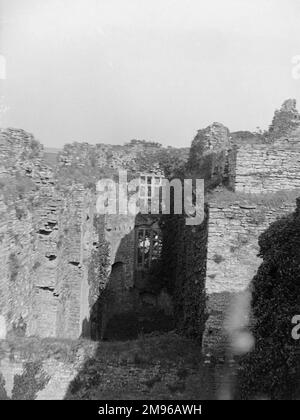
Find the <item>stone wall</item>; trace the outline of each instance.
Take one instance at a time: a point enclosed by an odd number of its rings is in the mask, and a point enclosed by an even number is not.
[[[259,235],[267,229],[269,225],[277,219],[294,211],[296,204],[296,199],[299,195],[299,189],[288,193],[274,194],[267,197],[265,195],[257,196],[231,193],[223,190],[214,193],[209,203],[208,241],[206,286],[208,297],[208,308],[210,315],[206,327],[206,344],[217,343],[225,337],[224,324],[237,294],[246,291],[262,260],[257,256],[259,251],[258,242]]]
[[[165,216],[167,217],[163,221],[163,240],[162,257],[163,267],[161,275],[165,282],[166,287],[173,299],[174,311],[176,326],[179,332],[184,335],[194,339],[201,343],[206,319],[206,295],[205,290],[207,246],[207,216],[200,225],[192,226],[185,225],[185,218],[178,215]]]
[[[206,269],[208,230],[208,220],[206,216],[204,221],[199,225],[193,227],[189,226],[184,226],[182,236],[177,239],[183,243],[182,251],[184,262],[182,267],[184,271],[181,272],[182,280],[181,287],[177,290],[177,294],[182,294],[182,312],[181,317],[178,321],[179,328],[184,335],[193,338],[202,343],[203,334],[204,332],[207,314],[206,303],[206,292],[205,287]]]
[[[101,280],[94,271],[90,269],[98,255],[94,251],[98,245],[98,233],[97,228],[93,223],[95,215],[95,198],[93,193],[78,186],[72,189],[65,197],[64,206],[61,212],[58,224],[57,241],[57,268],[56,281],[59,297],[59,302],[57,312],[57,319],[56,323],[57,329],[56,336],[73,338],[78,337],[82,334],[84,329],[87,335],[87,325],[89,322],[90,311],[92,306],[97,299],[99,286]]]
[[[11,174],[19,169],[30,169],[43,154],[43,150],[42,146],[38,141],[34,139],[33,135],[21,129],[13,129],[9,128],[7,129],[0,129],[0,175],[7,174]]]
[[[141,172],[164,172],[165,164],[168,158],[174,165],[183,164],[187,161],[189,153],[189,148],[184,148],[164,147],[158,143],[141,140],[133,140],[123,145],[117,145],[99,144],[93,145],[86,143],[74,143],[65,145],[63,151],[59,153],[58,160],[59,164],[63,166],[72,166],[81,167],[90,166],[95,170],[102,172],[104,176],[109,174],[111,170],[116,171],[122,168],[134,173]]]
[[[35,330],[38,323],[35,304],[41,287],[48,287],[53,288],[53,272],[48,264],[47,253],[51,251],[51,242],[45,239],[51,229],[53,218],[48,198],[53,196],[53,183],[50,172],[42,161],[42,147],[31,135],[21,130],[10,130],[1,131],[0,141],[1,163],[1,192],[0,196],[1,218],[1,252],[1,274],[0,279],[1,289],[0,306],[1,314],[5,316],[9,330],[13,328],[21,328],[27,334],[32,334]],[[49,321],[43,328],[48,329],[51,336],[56,325],[52,322],[56,304],[55,299],[50,299],[49,312]],[[38,268],[44,265],[44,272],[39,274]],[[47,289],[48,295],[44,294],[42,300],[48,300],[49,290]],[[45,316],[40,312],[39,317]]]
[[[141,172],[153,172],[171,177],[175,174],[205,178],[207,189],[222,185],[236,192],[230,193],[217,188],[209,198],[208,235],[205,223],[195,230],[189,227],[176,231],[174,238],[178,244],[182,243],[176,264],[176,269],[169,269],[181,299],[182,330],[190,323],[193,336],[198,321],[204,313],[203,289],[207,268],[206,285],[208,294],[212,297],[209,302],[212,315],[208,323],[207,334],[214,335],[214,328],[220,328],[219,320],[214,326],[214,320],[225,316],[224,308],[228,305],[228,297],[245,289],[259,266],[257,238],[276,218],[292,211],[300,184],[300,140],[299,118],[293,101],[287,101],[276,114],[269,132],[264,135],[231,135],[228,129],[221,124],[215,123],[203,130],[199,130],[192,144],[188,161],[188,149],[165,148],[156,143],[135,140],[122,146],[81,143],[68,144],[59,155],[57,167],[51,168],[46,164],[42,145],[30,134],[22,130],[9,129],[0,131],[0,315],[5,317],[8,331],[16,329],[27,335],[54,336],[73,338],[90,334],[95,320],[90,318],[102,292],[116,274],[124,281],[124,287],[116,289],[119,294],[127,294],[134,284],[135,230],[137,221],[134,217],[118,215],[96,216],[95,183],[102,177],[116,176],[118,168],[127,169],[132,177]],[[119,306],[122,310],[132,301],[124,299]],[[282,196],[281,190],[291,193]],[[284,132],[279,128],[284,125]]]
[[[259,248],[258,243],[258,236],[267,229],[269,225],[277,219],[292,212],[295,208],[296,199],[300,194],[300,117],[294,100],[289,100],[284,102],[280,110],[276,111],[269,131],[264,133],[253,133],[243,132],[231,134],[230,147],[234,152],[236,158],[229,162],[231,176],[228,185],[233,192],[217,187],[214,192],[208,194],[207,199],[209,206],[208,241],[207,268],[206,286],[208,295],[208,308],[210,315],[206,328],[205,337],[205,345],[222,343],[226,335],[224,328],[228,327],[227,320],[239,295],[245,291],[253,277],[256,273],[261,261],[257,256]]]
[[[239,145],[236,164],[236,169],[235,190],[240,192],[256,194],[272,192],[282,190],[288,190],[300,187],[300,173],[299,169],[300,163],[300,130],[298,129],[287,138],[282,138],[270,143],[256,142]]]
[[[125,268],[125,284],[126,288],[133,287],[134,269],[135,241],[135,216],[131,215],[106,215],[105,233],[105,237],[109,245],[109,251],[110,249],[109,257],[111,265],[119,262],[124,264]]]
[[[233,188],[235,174],[236,152],[236,146],[232,141],[230,134],[229,129],[220,123],[214,123],[203,130],[199,130],[191,145],[189,159],[184,170],[186,175],[190,174],[196,178],[205,180],[205,188],[206,190],[214,188],[220,184],[227,185],[229,188]]]
[[[1,132],[0,150],[1,164],[0,184],[1,188],[0,207],[1,214],[0,231],[0,262],[2,270],[0,276],[0,310],[6,321],[8,331],[16,329],[23,334],[28,335],[74,338],[91,335],[97,326],[97,312],[95,308],[107,285],[113,283],[118,296],[118,311],[124,311],[134,304],[129,292],[134,284],[135,233],[136,217],[128,215],[96,215],[95,182],[102,177],[117,176],[116,168],[128,169],[131,176],[142,169],[157,173],[162,173],[156,160],[163,147],[154,143],[134,141],[124,146],[90,145],[85,143],[66,146],[59,156],[57,167],[51,168],[46,165],[42,146],[29,134],[22,130],[9,129]],[[122,290],[115,283],[113,270],[116,264],[122,264],[124,286]],[[164,157],[174,149],[164,149]],[[147,154],[147,167],[142,167]]]
[[[95,211],[95,197],[85,190],[79,188],[75,188],[64,196],[52,190],[50,197],[44,190],[39,190],[36,198],[39,204],[34,208],[29,207],[27,198],[7,203],[0,201],[1,215],[1,225],[0,229],[1,241],[1,274],[0,278],[1,290],[1,312],[7,319],[9,330],[20,322],[26,323],[26,335],[73,337],[80,337],[83,320],[88,317],[92,303],[90,299],[89,269],[93,255],[92,251],[97,246],[98,236],[93,224],[93,218]],[[21,219],[16,209],[22,210],[24,214]]]
[[[42,147],[28,134],[21,130],[1,131],[1,184],[0,207],[1,214],[0,229],[0,263],[1,267],[0,282],[0,314],[5,317],[8,331],[15,329],[27,335],[52,336],[75,338],[82,334],[83,327],[89,321],[90,311],[99,294],[100,277],[90,269],[97,257],[95,251],[99,244],[99,227],[94,225],[95,207],[96,198],[94,193],[79,183],[62,187],[51,170],[43,162]]]

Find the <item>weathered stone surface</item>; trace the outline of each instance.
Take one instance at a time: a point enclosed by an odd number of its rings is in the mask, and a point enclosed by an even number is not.
[[[187,164],[187,172],[191,171],[196,176],[205,180],[205,185],[206,189],[214,187],[220,184],[224,184],[230,187],[233,181],[235,162],[236,147],[231,140],[229,129],[220,123],[214,123],[203,130],[199,130],[191,145],[189,160]]]
[[[43,163],[42,148],[30,135],[21,130],[7,130],[1,132],[1,161],[2,165],[0,207],[1,214],[0,225],[0,262],[1,266],[0,285],[0,314],[5,317],[8,331],[15,329],[27,335],[77,337],[81,334],[83,317],[90,312],[89,290],[91,286],[87,282],[88,274],[97,233],[93,225],[93,215],[95,211],[95,196],[79,184],[71,186],[67,191],[61,190],[57,184],[53,172]],[[86,285],[86,291],[82,284]]]
[[[299,188],[300,184],[300,130],[298,129],[290,135],[288,139],[284,138],[278,139],[271,143],[263,143],[244,144],[239,147],[237,155],[236,168],[235,190],[240,192],[256,194],[265,193],[271,193],[275,191]]]
[[[287,99],[283,104],[279,110],[276,110],[274,115],[273,120],[269,128],[269,132],[266,135],[272,140],[288,136],[291,132],[300,127],[300,115],[296,107],[296,99]]]
[[[112,272],[114,264],[124,264],[124,287],[114,286],[115,292],[122,297],[113,311],[121,311],[129,308],[133,301],[127,292],[133,287],[135,248],[135,217],[128,215],[96,215],[95,183],[100,177],[117,175],[116,168],[129,169],[133,174],[141,169],[139,161],[144,150],[153,159],[147,163],[151,166],[151,172],[161,173],[159,167],[153,163],[161,149],[160,145],[142,142],[132,142],[128,145],[112,147],[103,145],[74,144],[66,147],[60,155],[58,168],[49,168],[43,158],[43,148],[33,137],[22,130],[9,129],[1,132],[1,186],[0,207],[1,214],[0,227],[0,262],[2,269],[0,276],[0,313],[5,318],[8,331],[15,330],[22,334],[49,337],[76,338],[83,334],[90,335],[97,319],[91,320],[94,308],[102,292],[113,279]],[[102,253],[107,245],[108,250],[105,263]],[[70,172],[65,171],[70,166]],[[87,183],[88,178],[93,182]]]
[[[96,208],[95,182],[101,177],[116,176],[118,168],[128,169],[132,176],[144,171],[163,175],[163,164],[171,172],[179,161],[183,172],[207,179],[209,188],[216,187],[215,194],[220,199],[209,201],[208,240],[205,229],[198,242],[188,244],[185,249],[192,258],[183,261],[188,281],[203,281],[207,269],[206,291],[217,298],[210,301],[216,314],[223,314],[228,295],[240,292],[248,285],[260,262],[257,256],[257,237],[276,218],[292,211],[295,205],[295,194],[289,195],[279,203],[265,205],[263,200],[246,200],[240,195],[247,194],[266,197],[280,191],[296,191],[300,186],[300,137],[299,118],[294,101],[288,100],[276,114],[268,135],[253,135],[246,133],[241,141],[239,132],[232,136],[226,127],[218,122],[199,132],[192,143],[188,162],[187,149],[164,148],[159,144],[136,141],[120,146],[80,143],[65,146],[58,156],[58,166],[51,167],[46,164],[42,145],[25,131],[13,129],[0,130],[0,315],[4,317],[7,333],[15,329],[19,334],[76,338],[83,334],[88,336],[93,328],[92,312],[106,286],[111,283],[118,297],[113,313],[116,309],[130,308],[135,298],[129,292],[134,284],[135,232],[137,221],[134,217],[126,215],[113,215],[97,217]],[[236,192],[231,201],[224,199],[219,185],[225,185]],[[206,262],[206,245],[208,253]],[[198,254],[199,262],[195,263]]]
[[[281,109],[276,112],[269,132],[262,135],[247,133],[235,133],[233,137],[237,150],[234,166],[233,194],[226,193],[221,189],[216,189],[213,198],[209,198],[208,246],[206,287],[209,296],[208,307],[210,314],[206,327],[205,344],[212,343],[216,344],[225,339],[226,332],[223,326],[229,311],[233,309],[230,303],[235,297],[246,289],[262,261],[258,256],[258,237],[274,220],[295,211],[296,199],[300,194],[300,117],[294,100],[288,100],[283,105]]]
[[[6,320],[4,316],[2,315],[0,315],[0,340],[2,340],[6,338],[7,331],[6,326]]]

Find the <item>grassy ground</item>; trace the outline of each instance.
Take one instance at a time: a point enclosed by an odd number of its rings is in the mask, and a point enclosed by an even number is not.
[[[77,375],[69,384],[65,399],[143,399],[147,400],[158,399],[214,399],[218,397],[227,378],[227,373],[224,362],[216,360],[209,361],[207,357],[202,355],[200,346],[192,341],[182,337],[173,332],[161,333],[142,334],[136,340],[121,341],[107,341],[95,342],[87,340],[65,340],[9,337],[6,341],[0,341],[0,359],[9,353],[12,360],[16,358],[26,361],[27,370],[25,376],[18,380],[18,396],[22,396],[22,384],[24,384],[24,394],[28,395],[28,384],[33,383],[38,390],[39,383],[29,376],[36,371],[41,373],[43,363],[50,359],[57,360],[61,375],[64,376],[64,367],[76,367]]]
[[[221,379],[216,377],[216,365],[204,360],[199,346],[190,340],[181,337],[174,333],[170,332],[163,334],[154,334],[142,335],[138,339],[124,342],[100,342],[93,356],[85,362],[74,381],[70,385],[66,399],[95,399],[99,400],[112,399],[211,399],[215,398]]]
[[[95,343],[87,340],[75,340],[47,338],[43,339],[35,337],[19,337],[12,334],[7,337],[7,340],[0,340],[0,360],[8,354],[12,360],[16,358],[20,360],[31,362],[41,362],[51,358],[65,363],[72,364],[76,363],[81,347],[84,350],[85,354],[92,354],[96,345]]]
[[[113,316],[108,323],[104,337],[105,340],[113,341],[128,340],[136,339],[142,334],[150,333],[155,331],[166,332],[174,329],[175,325],[174,319],[170,316],[165,315],[163,311],[147,309],[142,311],[136,312],[133,311]]]

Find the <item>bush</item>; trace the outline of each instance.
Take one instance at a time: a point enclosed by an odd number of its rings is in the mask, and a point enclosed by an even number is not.
[[[40,390],[44,389],[50,379],[42,369],[42,362],[26,362],[24,368],[24,372],[20,375],[16,374],[14,377],[14,384],[12,392],[12,400],[34,400]]]
[[[252,332],[255,338],[255,350],[241,361],[240,382],[240,398],[246,399],[263,396],[272,399],[282,399],[299,398],[300,392],[300,382],[299,341],[294,340],[291,333],[293,328],[292,319],[294,315],[300,314],[300,267],[299,263],[300,247],[300,216],[299,209],[297,213],[274,222],[259,238],[260,252],[263,262],[252,282],[252,308],[255,324],[252,328]]]
[[[178,332],[201,343],[207,317],[206,310],[205,279],[206,275],[207,241],[207,223],[208,219],[207,215],[201,225],[193,226],[186,226],[184,216],[170,215],[164,218],[162,258],[163,263],[161,275],[164,280],[164,287],[173,298],[175,323]]]

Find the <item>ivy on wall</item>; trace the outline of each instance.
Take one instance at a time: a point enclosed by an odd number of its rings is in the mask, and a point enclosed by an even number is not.
[[[300,218],[299,209],[300,201],[298,198],[298,210],[292,215],[281,219],[272,224],[259,238],[260,252],[263,262],[252,282],[252,308],[255,325],[251,328],[256,342],[254,351],[242,360],[240,373],[241,393],[240,397],[245,399],[264,396],[273,399],[284,399],[299,398],[300,392],[300,364],[299,359],[300,343],[292,337],[292,319],[295,315],[300,314],[300,267],[299,263],[300,247]]]
[[[99,327],[101,323],[101,304],[103,300],[105,287],[108,281],[108,276],[110,265],[109,250],[109,246],[105,238],[105,215],[94,215],[93,224],[94,224],[94,228],[98,235],[98,239],[97,248],[92,253],[88,271],[89,295],[89,304],[91,309],[90,313],[91,331],[91,337],[98,340],[100,332]]]
[[[184,216],[178,215],[174,215],[166,216],[163,220],[163,239],[162,259],[163,263],[162,278],[164,278],[166,288],[173,297],[174,303],[175,319],[178,331],[184,335],[201,342],[207,317],[206,310],[205,280],[206,274],[207,233],[207,213],[205,219],[201,225],[191,226],[186,226]]]

